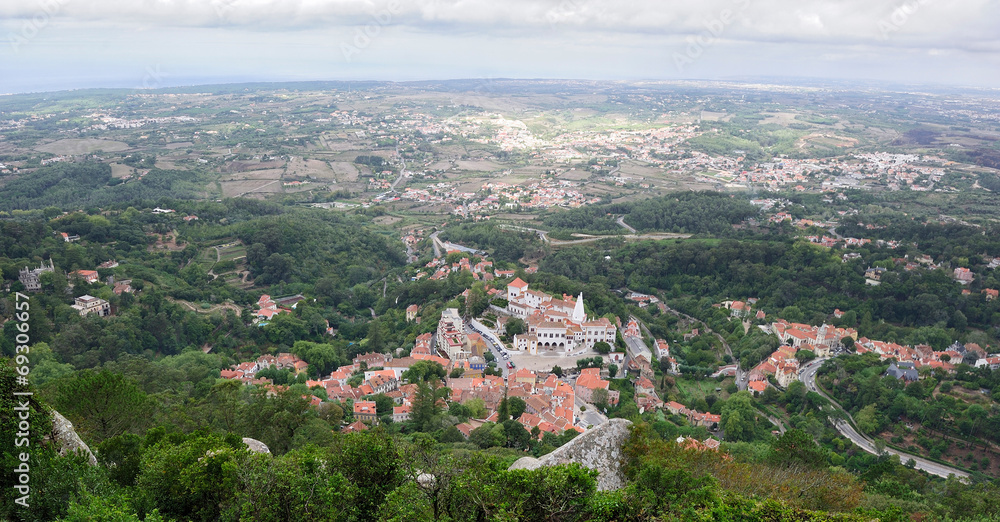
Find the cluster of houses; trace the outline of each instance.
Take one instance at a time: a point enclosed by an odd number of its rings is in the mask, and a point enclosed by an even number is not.
[[[413,279],[418,280],[429,276],[433,280],[444,280],[452,273],[466,271],[472,273],[474,280],[479,281],[489,282],[499,278],[509,278],[514,276],[515,270],[499,270],[494,268],[492,261],[480,260],[473,264],[469,258],[463,258],[456,262],[449,264],[443,258],[436,258],[426,264],[424,268],[434,270],[433,272],[421,271],[416,274]],[[497,295],[499,291],[491,288],[491,296]],[[459,252],[456,250],[449,250],[448,253]]]
[[[230,369],[221,371],[221,378],[238,380],[244,383],[257,385],[270,383],[270,379],[257,378],[256,374],[262,370],[272,367],[279,370],[292,370],[296,375],[306,372],[308,368],[308,364],[295,355],[288,353],[280,353],[276,356],[268,354],[262,355],[256,360],[233,365]]]
[[[464,403],[472,399],[482,399],[488,413],[486,419],[472,420],[457,427],[467,437],[477,426],[498,420],[497,410],[503,397],[518,397],[525,401],[526,410],[518,419],[528,431],[537,426],[541,433],[561,434],[568,429],[584,430],[574,427],[574,402],[578,394],[590,397],[596,388],[608,389],[609,382],[598,377],[580,382],[574,387],[550,374],[541,375],[522,369],[510,374],[507,379],[497,376],[482,376],[481,372],[445,380],[445,384],[452,392],[447,402]],[[417,391],[417,385],[405,383],[401,375],[418,361],[430,361],[440,363],[447,371],[457,367],[451,360],[429,354],[431,334],[423,334],[409,357],[395,358],[388,354],[370,353],[357,356],[350,365],[342,366],[320,380],[306,380],[307,387],[321,386],[326,392],[328,399],[352,403],[355,421],[365,424],[377,423],[379,419],[375,401],[369,398],[374,395],[382,394],[394,400],[392,416],[394,422],[408,421],[412,410],[412,400]],[[267,387],[270,393],[279,391],[268,379],[257,377],[257,373],[264,368],[290,369],[297,374],[307,371],[308,364],[292,354],[282,353],[275,356],[266,354],[255,361],[244,362],[222,371],[222,378],[239,380],[244,383]],[[347,383],[357,374],[363,374],[361,384],[355,387]],[[609,390],[609,403],[617,403],[618,392]],[[349,431],[365,429],[364,425],[353,424],[343,429]],[[321,402],[317,397],[307,397],[315,405]]]
[[[288,313],[295,309],[298,303],[305,299],[301,294],[279,298],[273,298],[265,293],[258,299],[254,322],[261,326],[265,325],[276,315],[283,313]]]
[[[539,437],[547,433],[560,434],[570,429],[582,432],[584,430],[575,426],[574,409],[575,399],[581,391],[580,384],[574,387],[559,379],[554,374],[539,374],[522,368],[509,374],[505,383],[502,377],[490,376],[483,378],[466,378],[448,379],[446,385],[452,390],[451,401],[463,403],[473,399],[481,399],[489,413],[486,419],[478,421],[472,420],[456,427],[466,436],[474,429],[484,422],[495,422],[499,419],[497,411],[504,396],[521,398],[525,403],[525,411],[517,420],[529,431],[536,427],[539,429]]]
[[[542,292],[530,290],[527,282],[517,278],[507,285],[507,313],[511,315],[525,320],[527,332],[514,336],[513,349],[535,355],[542,351],[554,351],[568,353],[578,349],[590,349],[598,342],[615,343],[617,327],[606,318],[591,319],[586,316],[582,293],[575,299],[571,296],[563,295],[560,300]]]
[[[675,401],[665,403],[664,408],[674,415],[679,415],[685,417],[691,425],[696,426],[704,427],[708,429],[715,429],[721,421],[721,416],[709,413],[698,412],[697,410],[690,409]]]
[[[943,369],[950,372],[970,354],[978,360],[986,358],[985,351],[978,345],[974,343],[961,344],[956,342],[943,351],[936,351],[929,345],[906,346],[891,342],[877,341],[862,337],[856,341],[855,348],[857,353],[862,354],[871,352],[879,355],[881,360],[895,359],[896,362],[912,364],[914,368],[926,367]]]
[[[111,304],[106,300],[89,295],[83,295],[75,299],[72,308],[82,316],[93,314],[102,317],[111,315]],[[38,268],[25,267],[19,271],[19,280],[27,292],[37,292],[41,290],[41,278],[42,274],[55,271],[54,264],[51,259],[47,265],[43,261]],[[97,270],[76,270],[67,274],[72,288],[72,282],[77,281],[88,283],[97,283],[100,279]],[[114,294],[119,295],[123,293],[132,293],[131,280],[116,281],[111,275],[108,279],[108,284],[113,287]],[[113,268],[119,266],[116,261],[112,260],[101,264],[97,268]]]
[[[745,301],[726,301],[716,306],[730,310],[731,317],[742,319],[746,319],[755,318],[761,320],[765,319],[766,315],[763,310],[758,310],[755,314],[752,307],[758,302],[758,298],[749,298]]]
[[[840,328],[824,324],[819,327],[800,323],[790,323],[782,319],[762,328],[776,335],[783,344],[749,373],[748,389],[755,393],[762,393],[768,384],[768,378],[773,376],[779,386],[785,387],[797,380],[800,364],[795,355],[800,350],[812,351],[817,357],[828,357],[835,348],[841,347],[841,340],[847,336],[857,341],[858,335],[856,330],[848,328]]]
[[[975,358],[977,367],[1000,368],[1000,354],[987,356],[984,349],[974,343],[961,344],[956,342],[945,350],[935,350],[929,345],[906,346],[891,342],[880,341],[858,336],[858,332],[850,328],[839,328],[828,325],[814,326],[780,320],[761,328],[776,335],[783,344],[766,359],[751,370],[748,376],[748,389],[755,393],[762,393],[768,385],[769,378],[773,377],[779,386],[785,387],[797,380],[800,364],[795,355],[800,350],[812,351],[817,357],[828,357],[834,349],[842,346],[842,339],[849,337],[854,340],[854,349],[857,354],[876,353],[883,360],[893,360],[888,375],[909,381],[918,379],[917,369],[922,367],[939,368],[950,372],[964,360]],[[839,317],[844,314],[838,310],[834,315]]]
[[[660,301],[657,297],[632,291],[627,294],[625,298],[632,301],[636,302],[640,308],[645,308],[651,305],[656,305],[660,303]]]

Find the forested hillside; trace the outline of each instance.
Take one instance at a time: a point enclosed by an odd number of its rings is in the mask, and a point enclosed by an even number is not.
[[[4,198],[0,201],[0,211],[37,209],[47,207],[73,208],[94,207],[114,205],[124,201],[136,202],[157,200],[161,198],[175,198],[194,199],[203,195],[203,190],[198,185],[199,176],[191,171],[153,169],[140,178],[125,181],[111,177],[111,168],[108,164],[96,162],[70,163],[59,162],[19,176],[3,185]]]
[[[618,203],[606,205],[595,205],[547,214],[543,219],[545,225],[557,229],[565,229],[600,234],[626,232],[616,221],[615,216],[623,215],[625,223],[642,232],[667,232],[712,235],[722,237],[729,237],[735,234],[732,226],[759,215],[759,209],[751,204],[745,197],[735,196],[714,192],[683,192],[667,196],[628,203]]]

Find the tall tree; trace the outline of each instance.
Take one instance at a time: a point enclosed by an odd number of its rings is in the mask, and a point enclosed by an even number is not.
[[[722,409],[720,426],[724,431],[728,440],[739,441],[750,441],[756,429],[756,415],[751,396],[748,391],[740,391],[728,399]]]
[[[87,370],[59,382],[53,404],[74,423],[79,431],[91,436],[97,442],[119,435],[127,431],[139,429],[148,419],[146,408],[148,401],[146,394],[134,382],[123,375],[105,370],[99,372]]]

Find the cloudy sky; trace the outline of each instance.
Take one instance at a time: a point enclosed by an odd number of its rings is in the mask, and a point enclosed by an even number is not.
[[[679,79],[725,79],[755,77],[824,78],[1000,87],[1000,2],[994,0],[322,0],[6,0],[0,3],[0,93],[103,87],[150,88],[214,82],[359,79],[400,80],[467,78]]]

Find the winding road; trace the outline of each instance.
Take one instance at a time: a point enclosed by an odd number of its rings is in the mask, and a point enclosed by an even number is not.
[[[637,232],[638,231],[624,222],[624,217],[626,216],[622,216],[618,218],[617,223],[621,226],[627,230],[632,234],[636,234]]]
[[[538,234],[543,243],[547,243],[553,246],[565,246],[583,244],[595,242],[604,239],[620,237],[629,240],[658,240],[681,239],[689,239],[692,234],[666,233],[630,234],[626,235],[603,235],[601,236],[577,233],[571,235],[581,239],[569,240],[561,240],[549,238],[547,231],[515,225],[501,224],[500,228],[525,232],[530,232]],[[625,227],[635,232],[635,230],[621,223]]]
[[[815,392],[827,399],[837,408],[844,412],[850,422],[837,418],[829,418],[839,432],[867,452],[877,455],[880,453],[873,440],[857,431],[852,425],[854,419],[840,405],[819,388],[816,382],[816,372],[827,358],[819,358],[802,367],[799,374],[800,379],[806,386],[807,390]],[[911,459],[916,463],[916,468],[938,476],[946,478],[950,475],[954,475],[964,480],[968,480],[969,474],[959,469],[925,459],[919,456],[902,452],[886,447],[881,452],[899,456],[902,462],[906,462]]]

